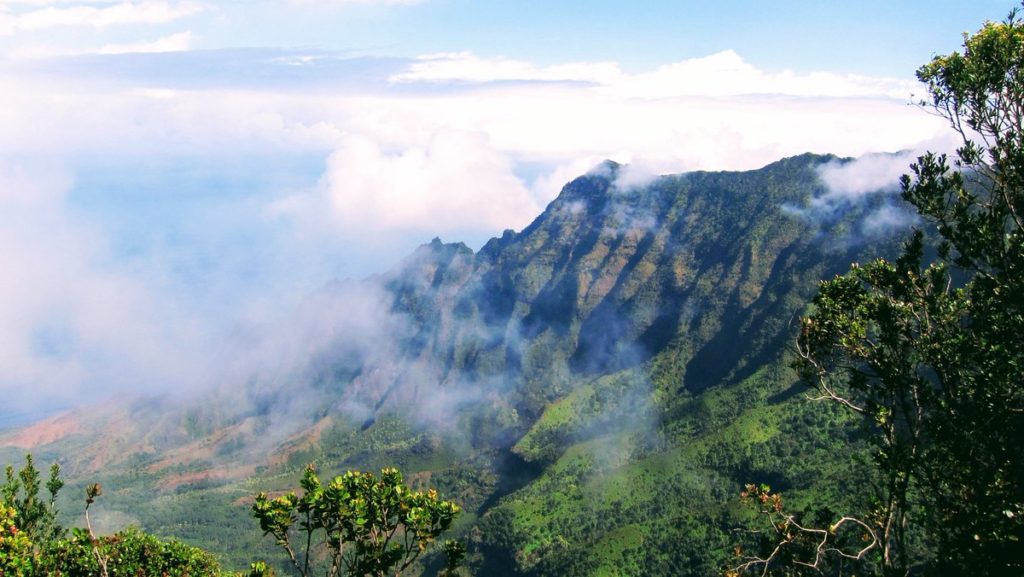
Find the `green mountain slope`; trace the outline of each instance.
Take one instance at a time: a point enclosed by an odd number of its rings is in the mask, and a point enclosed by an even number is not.
[[[766,481],[789,490],[793,503],[839,505],[845,497],[836,489],[855,469],[850,455],[837,449],[851,435],[840,413],[804,401],[784,358],[794,323],[820,280],[847,269],[850,262],[891,249],[891,240],[862,236],[863,224],[884,196],[812,218],[798,209],[826,192],[817,170],[836,158],[804,154],[749,172],[703,172],[660,177],[642,186],[619,186],[628,168],[607,162],[569,184],[528,228],[493,239],[479,251],[434,239],[385,275],[324,287],[296,313],[295,324],[280,328],[298,359],[285,370],[259,370],[196,402],[146,401],[57,417],[45,425],[1,436],[9,460],[26,448],[65,462],[79,483],[96,478],[112,489],[104,504],[113,524],[127,521],[207,547],[239,567],[268,547],[245,511],[252,492],[295,486],[302,465],[315,460],[327,472],[349,468],[401,467],[413,483],[434,486],[466,507],[458,531],[471,544],[471,566],[479,575],[710,574],[723,567],[734,539],[729,531],[745,519],[735,500],[742,482]]]

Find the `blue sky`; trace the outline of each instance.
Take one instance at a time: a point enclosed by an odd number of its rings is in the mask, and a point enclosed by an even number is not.
[[[750,169],[805,150],[859,156],[870,152],[948,148],[951,140],[941,121],[908,104],[917,88],[912,71],[932,56],[958,48],[961,33],[1006,15],[1013,3],[993,0],[908,2],[605,2],[428,0],[0,0],[0,266],[6,273],[0,283],[0,390],[14,411],[64,404],[87,390],[176,389],[205,379],[219,343],[240,326],[261,326],[280,318],[312,291],[334,278],[359,278],[382,271],[434,236],[479,247],[487,238],[528,224],[569,180],[607,157],[630,163],[636,181],[661,173],[700,169]]]
[[[827,70],[882,75],[905,75],[933,53],[956,48],[960,33],[986,19],[1001,19],[1013,4],[1004,0],[866,1],[811,2],[806,0],[705,2],[682,0],[633,3],[599,0],[585,2],[445,0],[328,0],[196,2],[134,2],[136,6],[149,5],[149,17],[132,17],[121,9],[122,24],[97,25],[104,9],[112,12],[105,20],[116,20],[114,12],[124,1],[99,2],[16,0],[2,3],[11,20],[34,15],[0,40],[8,49],[49,46],[82,50],[114,44],[143,44],[185,32],[192,33],[190,47],[200,49],[242,47],[312,48],[406,57],[433,52],[471,51],[486,56],[509,56],[547,65],[576,60],[614,60],[629,68],[650,67],[670,61],[733,49],[757,66],[768,69],[791,69],[804,72]],[[84,25],[72,25],[75,15]]]

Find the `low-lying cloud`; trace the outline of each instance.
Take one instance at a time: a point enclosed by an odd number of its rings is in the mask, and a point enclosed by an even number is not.
[[[920,221],[919,216],[907,205],[900,206],[887,203],[867,214],[861,224],[861,234],[866,237],[873,238],[883,237],[906,229]]]
[[[865,194],[894,191],[898,189],[901,176],[909,171],[909,165],[916,160],[918,154],[909,150],[893,154],[868,154],[849,162],[833,161],[821,167],[818,173],[829,191],[815,200],[823,206],[857,202]]]
[[[173,287],[161,286],[159,275],[144,262],[119,260],[112,252],[103,231],[70,212],[65,201],[71,179],[50,167],[0,166],[0,268],[6,271],[0,286],[0,390],[7,406],[29,410],[41,405],[61,406],[100,399],[109,394],[150,388],[165,390],[194,386],[198,373],[212,360],[205,355],[215,336],[174,294]]]
[[[847,243],[884,237],[902,231],[919,222],[919,218],[914,209],[900,198],[902,176],[910,172],[910,166],[922,153],[915,151],[903,151],[896,153],[870,153],[855,159],[834,160],[818,167],[818,173],[823,185],[823,191],[807,200],[804,206],[784,205],[781,210],[828,227],[851,212],[860,214],[854,230],[848,232],[843,242]],[[941,148],[942,142],[936,141],[931,143]]]

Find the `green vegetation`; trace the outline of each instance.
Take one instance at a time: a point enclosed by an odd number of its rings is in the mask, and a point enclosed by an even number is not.
[[[0,574],[19,576],[31,574],[33,567],[32,563],[33,555],[33,544],[27,533],[19,529],[15,521],[17,514],[16,509],[0,501]]]
[[[370,576],[399,575],[411,566],[435,539],[450,527],[460,509],[454,502],[440,500],[434,490],[425,492],[413,491],[406,486],[400,472],[395,469],[383,469],[379,480],[371,473],[348,472],[324,486],[312,466],[308,466],[302,481],[303,496],[291,492],[271,500],[265,492],[258,495],[252,509],[264,533],[273,536],[277,544],[286,552],[293,567],[304,577],[322,573],[329,576],[337,575]],[[448,542],[444,548],[450,557],[445,574],[453,574],[465,552],[454,542]],[[319,572],[314,557],[324,558],[325,570]]]
[[[62,529],[57,523],[55,502],[59,492],[63,487],[64,483],[60,476],[60,468],[56,463],[51,466],[49,480],[45,483],[49,497],[45,500],[40,500],[40,474],[31,455],[26,455],[24,467],[16,473],[13,465],[7,465],[5,469],[5,483],[0,489],[0,502],[12,507],[17,517],[17,527],[29,539],[35,542],[49,542],[60,536]]]
[[[88,576],[132,575],[155,576],[218,576],[222,574],[219,564],[209,553],[173,540],[165,541],[132,527],[108,536],[96,537],[88,521],[88,508],[101,493],[99,485],[91,484],[86,493],[86,528],[72,528],[70,534],[57,523],[55,505],[57,494],[63,485],[58,466],[54,465],[46,486],[50,496],[47,501],[40,500],[40,475],[31,456],[27,455],[23,468],[16,473],[10,464],[6,470],[6,482],[0,490],[0,575],[16,577],[53,576]]]
[[[440,500],[434,490],[423,492],[409,489],[396,469],[384,469],[379,479],[368,473],[350,472],[323,486],[310,465],[302,481],[303,496],[288,493],[272,500],[262,492],[251,508],[265,534],[270,534],[287,553],[294,568],[304,577],[316,574],[382,577],[386,575],[399,575],[415,563],[437,537],[451,526],[460,509],[454,502]],[[86,487],[85,512],[86,528],[72,528],[69,533],[56,522],[55,501],[63,483],[55,464],[47,485],[49,501],[40,501],[40,477],[31,455],[27,455],[25,465],[17,474],[9,464],[6,483],[0,489],[0,575],[21,577],[58,576],[226,576],[238,574],[223,571],[214,555],[172,539],[164,541],[133,526],[108,536],[95,536],[88,511],[102,491],[98,483]],[[459,542],[448,540],[441,547],[447,561],[439,574],[443,577],[455,577],[467,551]],[[275,571],[263,561],[250,564],[250,577],[269,577]],[[297,531],[303,535],[301,548],[293,542]],[[317,570],[322,560],[327,567]]]
[[[729,560],[734,528],[749,522],[746,511],[736,506],[734,496],[741,489],[737,479],[753,477],[783,483],[801,507],[836,506],[849,501],[836,487],[855,485],[856,468],[845,452],[852,442],[849,417],[837,409],[822,411],[789,393],[796,377],[779,361],[734,386],[717,387],[674,407],[670,420],[651,419],[651,428],[604,427],[583,435],[587,428],[569,424],[574,433],[553,437],[567,439],[556,452],[558,456],[530,485],[506,497],[480,521],[479,539],[471,548],[484,554],[475,569],[478,575],[589,575],[716,574]],[[556,418],[539,426],[545,431],[559,424]]]
[[[944,155],[926,154],[902,180],[903,196],[936,229],[940,238],[934,263],[925,258],[924,234],[917,230],[895,261],[878,259],[822,284],[810,315],[803,319],[797,367],[822,396],[861,418],[874,458],[862,472],[874,482],[876,494],[849,516],[828,520],[828,528],[814,528],[785,512],[780,496],[763,487],[749,487],[747,494],[767,516],[778,540],[763,542],[759,554],[747,558],[740,568],[789,574],[801,567],[839,573],[852,564],[863,574],[1009,575],[1024,570],[1024,455],[1019,444],[1024,435],[1024,346],[1024,219],[1024,25],[1013,12],[1004,23],[988,23],[974,35],[965,36],[964,51],[937,57],[918,71],[918,78],[927,85],[930,101],[922,103],[950,121],[964,140],[951,166]],[[841,527],[850,527],[854,538],[843,544]]]

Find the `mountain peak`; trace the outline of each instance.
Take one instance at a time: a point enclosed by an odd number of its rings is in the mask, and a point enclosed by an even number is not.
[[[465,254],[472,255],[473,251],[463,242],[444,243],[439,237],[434,237],[430,242],[420,245],[414,252],[414,254],[424,255],[431,254],[444,258],[450,258],[457,254]]]
[[[624,165],[610,159],[605,159],[587,171],[583,176],[592,176],[608,178],[608,179],[613,180],[617,173]]]

